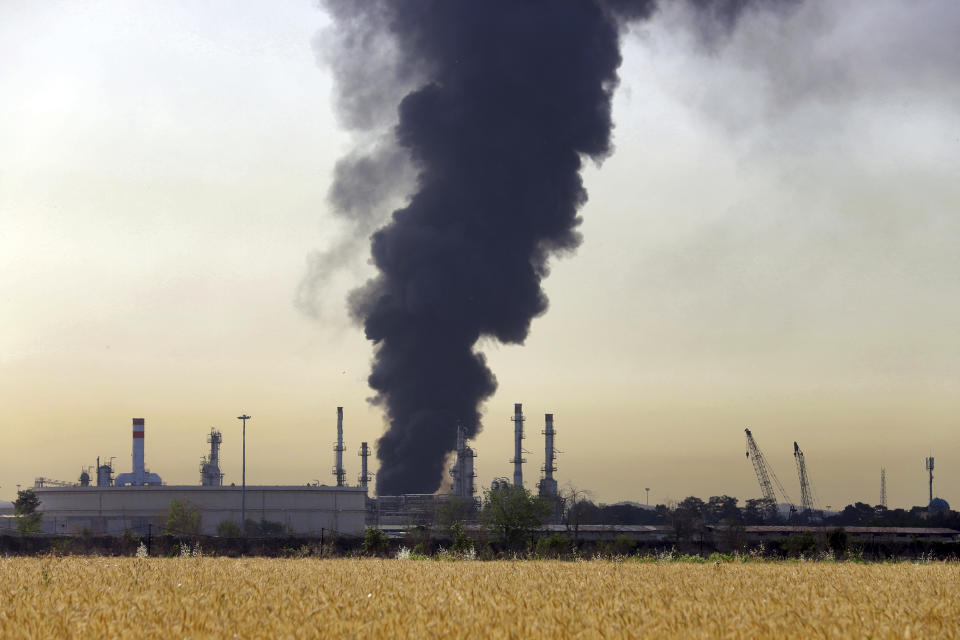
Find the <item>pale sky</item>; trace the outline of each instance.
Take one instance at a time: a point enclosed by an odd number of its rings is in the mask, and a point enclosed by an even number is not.
[[[523,347],[481,344],[500,383],[476,442],[478,485],[512,474],[512,403],[523,401],[528,422],[526,484],[533,490],[543,461],[543,412],[556,415],[559,482],[590,490],[597,501],[639,500],[649,486],[651,502],[727,493],[745,500],[761,493],[743,447],[748,425],[793,499],[800,500],[791,443],[799,441],[821,506],[879,501],[879,468],[886,467],[890,507],[926,503],[925,455],[936,455],[935,492],[955,505],[960,501],[960,178],[960,7],[951,0],[856,2],[808,1],[786,19],[765,13],[748,15],[730,40],[707,49],[696,43],[681,11],[668,9],[627,37],[615,106],[615,155],[587,171],[582,248],[556,262],[544,286],[552,302]],[[333,163],[352,146],[334,112],[332,74],[319,60],[314,41],[328,21],[312,2],[0,2],[0,431],[3,436],[0,499],[40,476],[72,481],[99,457],[115,456],[118,472],[130,468],[130,417],[146,418],[146,464],[169,484],[197,484],[208,428],[222,429],[225,481],[240,482],[240,412],[248,412],[248,481],[253,484],[331,483],[336,406],[344,405],[348,479],[356,482],[360,441],[374,442],[382,431],[382,415],[364,402],[371,347],[345,316],[344,295],[368,275],[364,246],[329,285],[320,319],[305,316],[293,303],[310,251],[330,246],[343,231],[326,200]]]

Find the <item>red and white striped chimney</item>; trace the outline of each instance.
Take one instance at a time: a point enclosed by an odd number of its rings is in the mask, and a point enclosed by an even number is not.
[[[144,452],[145,420],[142,418],[132,418],[133,427],[132,440],[132,470],[135,484],[139,485],[143,484],[145,475]]]

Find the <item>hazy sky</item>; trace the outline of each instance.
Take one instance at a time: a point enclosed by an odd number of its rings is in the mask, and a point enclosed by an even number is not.
[[[960,133],[960,5],[952,1],[806,1],[792,14],[749,13],[732,37],[698,45],[688,17],[672,5],[627,37],[614,113],[616,153],[601,166],[587,169],[582,248],[555,263],[545,286],[552,304],[523,347],[481,344],[500,383],[475,444],[479,485],[512,473],[512,404],[522,401],[528,418],[526,486],[534,488],[542,462],[542,413],[556,415],[559,482],[591,490],[598,501],[641,499],[649,486],[651,502],[721,494],[758,498],[759,488],[744,450],[743,427],[749,426],[787,490],[799,501],[791,443],[799,441],[821,506],[879,500],[879,468],[886,466],[890,506],[926,503],[925,455],[936,455],[936,494],[960,503]],[[115,456],[118,471],[130,470],[130,417],[146,417],[148,466],[170,484],[196,484],[210,426],[222,429],[225,481],[240,481],[240,411],[248,412],[248,481],[255,484],[331,482],[336,406],[344,406],[348,477],[355,482],[361,440],[374,442],[382,430],[382,415],[364,402],[371,347],[346,317],[344,295],[367,276],[366,245],[358,248],[324,292],[318,319],[293,304],[311,251],[333,246],[344,231],[326,200],[334,161],[352,147],[334,112],[331,73],[318,59],[327,18],[312,2],[5,2],[0,3],[0,400],[3,442],[0,497],[9,498],[39,475],[72,481],[99,456]]]

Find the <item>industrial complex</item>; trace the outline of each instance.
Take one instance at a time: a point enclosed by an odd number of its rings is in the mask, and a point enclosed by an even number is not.
[[[113,459],[97,461],[95,466],[83,470],[75,483],[37,477],[34,484],[45,532],[60,534],[88,533],[114,535],[128,532],[140,535],[168,527],[170,507],[178,501],[200,515],[197,533],[215,536],[227,522],[245,534],[248,523],[292,535],[319,536],[326,532],[359,536],[367,526],[399,531],[411,526],[428,525],[439,508],[455,500],[459,509],[475,514],[480,507],[475,480],[475,450],[468,444],[465,430],[458,424],[454,462],[448,472],[452,480],[446,493],[368,496],[368,489],[372,476],[367,465],[371,450],[366,441],[360,446],[361,469],[356,487],[348,485],[344,461],[343,407],[337,407],[332,486],[317,483],[283,486],[247,486],[245,474],[245,441],[243,451],[243,474],[240,484],[224,485],[220,464],[221,432],[212,428],[206,439],[210,449],[199,465],[200,481],[198,485],[171,485],[147,468],[145,460],[146,419],[132,418],[132,469],[115,474]],[[804,454],[796,441],[792,445],[801,495],[799,510],[764,457],[750,429],[746,429],[746,456],[751,462],[768,510],[788,509],[792,524],[811,524],[824,517],[809,478]],[[539,496],[556,506],[547,518],[545,531],[562,527],[563,504],[555,477],[557,454],[553,413],[544,414],[544,461],[537,487]],[[523,487],[525,422],[522,403],[515,403],[513,417],[514,448],[512,481],[502,477],[494,478],[491,488],[514,485]],[[929,510],[950,509],[946,502],[933,496],[933,457],[924,460],[929,479]],[[621,527],[615,531],[637,537],[662,537],[670,533],[652,526],[629,531]],[[601,539],[614,531],[598,525],[581,531]],[[13,516],[0,514],[0,531],[13,529]],[[881,469],[881,505],[886,506],[886,471]]]

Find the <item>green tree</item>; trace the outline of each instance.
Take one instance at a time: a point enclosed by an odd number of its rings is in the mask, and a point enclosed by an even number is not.
[[[515,549],[522,548],[530,538],[532,534],[540,528],[551,511],[551,506],[547,501],[533,495],[522,486],[507,485],[486,491],[482,516],[482,521],[489,531],[495,535],[505,547]]]
[[[471,520],[475,517],[476,506],[475,501],[471,498],[463,498],[455,496],[451,496],[448,500],[440,504],[436,509],[434,517],[434,525],[440,529],[449,528],[455,524]]]
[[[17,520],[16,525],[18,532],[22,535],[30,535],[41,532],[42,515],[36,512],[40,504],[40,500],[32,489],[18,490],[17,500],[14,503],[14,512]]]
[[[696,531],[700,531],[701,538],[703,533],[702,529],[704,523],[703,518],[706,505],[702,500],[694,496],[690,496],[681,501],[671,513],[671,524],[673,528],[676,541],[680,542],[684,540],[691,539]]]
[[[743,517],[746,524],[757,525],[762,524],[766,521],[776,521],[778,518],[776,502],[764,498],[746,499],[743,513]]]
[[[174,499],[169,504],[165,529],[166,533],[177,535],[197,536],[200,532],[201,514],[199,508],[188,500]]]
[[[705,518],[710,524],[715,524],[726,521],[728,522],[739,521],[741,516],[739,508],[737,506],[738,501],[737,498],[726,495],[710,497],[708,502],[705,507]]]

